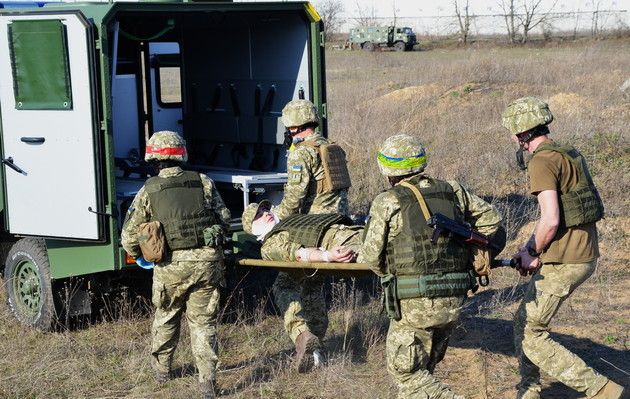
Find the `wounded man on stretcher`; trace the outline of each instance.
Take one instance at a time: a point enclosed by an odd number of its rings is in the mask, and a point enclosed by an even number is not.
[[[262,242],[261,255],[264,260],[290,262],[341,262],[346,263],[355,261],[361,245],[361,238],[363,231],[363,226],[353,226],[351,220],[344,216],[336,214],[299,214],[290,216],[280,221],[272,212],[270,202],[264,200],[259,203],[252,203],[244,211],[242,217],[243,230],[256,236]]]

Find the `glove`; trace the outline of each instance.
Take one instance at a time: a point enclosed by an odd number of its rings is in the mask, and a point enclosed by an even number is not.
[[[491,268],[491,260],[490,253],[489,249],[485,248],[477,248],[477,247],[473,249],[473,268],[478,276],[489,276]]]
[[[142,256],[135,259],[136,264],[142,268],[145,269],[149,270],[154,268],[155,264],[152,262],[147,261],[144,257],[143,258]]]

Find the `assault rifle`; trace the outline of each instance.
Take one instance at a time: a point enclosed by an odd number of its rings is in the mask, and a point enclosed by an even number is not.
[[[460,241],[483,248],[489,247],[493,249],[497,252],[500,252],[503,248],[490,240],[487,236],[475,230],[466,224],[462,224],[456,221],[451,219],[440,213],[435,213],[427,220],[427,224],[434,229],[431,242],[436,245],[439,236],[446,233],[448,235],[460,240]]]

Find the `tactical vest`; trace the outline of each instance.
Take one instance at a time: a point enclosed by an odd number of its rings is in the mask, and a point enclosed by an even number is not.
[[[348,189],[351,185],[350,175],[347,166],[346,155],[342,148],[336,144],[330,144],[324,139],[315,141],[311,140],[302,142],[300,145],[309,146],[317,150],[324,170],[324,178],[317,181],[317,193],[320,194],[343,189]]]
[[[288,217],[282,220],[268,233],[267,237],[282,231],[287,231],[289,234],[289,241],[297,243],[307,248],[319,247],[324,236],[329,227],[334,224],[351,224],[351,222],[347,217],[337,214],[296,214]]]
[[[182,175],[173,177],[163,178],[158,176],[149,178],[145,184],[145,188],[148,194],[151,206],[152,221],[156,220],[162,223],[167,242],[171,250],[176,250],[198,248],[204,246],[203,230],[217,223],[216,217],[213,211],[205,207],[203,186],[198,172],[184,171]]]
[[[560,195],[560,203],[561,223],[566,227],[572,227],[594,222],[596,222],[604,217],[604,207],[598,192],[593,182],[584,158],[576,149],[571,146],[565,146],[552,142],[539,145],[534,153],[534,155],[540,151],[554,151],[559,153],[568,160],[576,169],[578,176],[578,181],[575,187],[569,191]]]
[[[415,286],[413,295],[409,293],[403,297],[423,296],[436,297],[464,295],[472,284],[468,272],[470,268],[470,250],[458,241],[442,235],[434,245],[431,240],[434,229],[428,226],[417,199],[411,189],[397,185],[390,190],[397,198],[401,208],[402,228],[401,232],[387,244],[386,261],[390,273],[396,275],[399,281],[399,292],[406,285]],[[463,217],[456,206],[456,198],[453,189],[448,183],[419,175],[407,181],[419,189],[431,213],[440,213],[463,224]],[[419,187],[420,179],[429,179],[430,187]],[[425,282],[429,276],[430,284]]]

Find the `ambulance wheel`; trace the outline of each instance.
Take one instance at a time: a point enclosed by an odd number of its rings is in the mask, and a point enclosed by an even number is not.
[[[374,51],[375,47],[373,43],[368,41],[369,42],[365,42],[362,46],[363,46],[363,50],[370,52]]]
[[[56,316],[49,269],[49,263],[46,248],[43,240],[32,238],[23,238],[14,244],[8,254],[5,265],[5,285],[7,289],[9,308],[20,323],[39,330],[46,331],[51,329]]]
[[[394,46],[395,50],[400,52],[405,51],[406,47],[405,43],[401,41],[399,41],[394,44]]]

